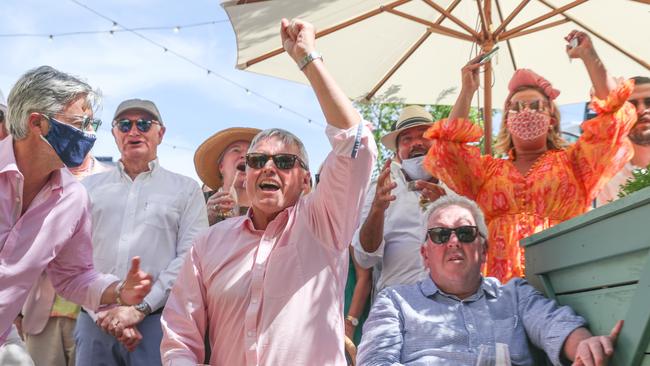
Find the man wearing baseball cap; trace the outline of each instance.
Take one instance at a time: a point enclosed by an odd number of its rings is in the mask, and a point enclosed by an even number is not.
[[[245,175],[245,156],[253,139],[260,131],[258,128],[234,127],[219,131],[202,143],[197,150],[194,157],[194,161],[197,174],[204,184],[210,189],[207,204],[208,219],[210,226],[226,218],[245,214],[250,205],[250,200],[244,187]]]
[[[394,153],[393,159],[388,161],[378,177],[376,184],[370,187],[361,216],[361,224],[353,239],[354,256],[359,265],[365,268],[380,267],[381,272],[376,284],[376,293],[389,286],[401,284],[412,284],[421,279],[425,274],[419,251],[422,240],[426,234],[426,227],[422,210],[426,204],[445,194],[442,184],[422,168],[422,161],[432,142],[423,137],[423,133],[433,124],[432,115],[421,106],[413,105],[403,109],[391,132],[381,138],[382,144]],[[355,319],[348,317],[346,325],[355,323]]]
[[[158,108],[149,100],[131,99],[123,102],[117,107],[112,123],[112,132],[121,155],[116,169],[86,178],[83,182],[90,196],[93,228],[92,237],[95,266],[107,273],[123,274],[130,256],[139,255],[142,259],[142,265],[153,276],[154,282],[151,291],[140,304],[132,306],[120,306],[96,314],[86,309],[79,315],[75,330],[76,362],[81,365],[95,364],[97,360],[113,360],[110,364],[135,365],[161,365],[159,345],[162,337],[160,317],[170,289],[175,280],[184,257],[197,233],[207,227],[207,216],[202,194],[197,183],[190,178],[168,171],[160,166],[156,149],[162,141],[166,128]]]

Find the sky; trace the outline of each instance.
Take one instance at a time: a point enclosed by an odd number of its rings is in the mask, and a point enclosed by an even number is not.
[[[242,126],[263,129],[279,126],[296,134],[306,145],[311,167],[318,167],[331,149],[324,133],[325,121],[314,94],[308,86],[235,69],[237,49],[235,37],[224,11],[217,0],[168,1],[154,0],[113,0],[109,1],[89,0],[3,0],[0,15],[0,86],[6,97],[14,83],[25,71],[43,64],[81,77],[103,92],[103,107],[95,114],[105,122],[99,129],[93,155],[119,158],[119,153],[110,132],[110,124],[116,107],[121,101],[131,98],[150,99],[156,103],[167,128],[158,156],[163,167],[198,180],[193,163],[194,150],[209,136],[225,128]],[[184,60],[128,32],[119,32],[120,27],[83,7],[80,3],[127,28],[165,26],[163,30],[141,31],[142,35],[191,61]],[[582,104],[562,108],[564,126],[575,125],[582,119]],[[61,33],[83,31],[108,31],[112,29],[119,31],[112,33],[57,36]],[[185,29],[181,25],[218,21],[219,23]],[[7,36],[18,34],[43,34],[42,38]],[[242,86],[238,87],[223,79],[220,75]],[[287,108],[299,112],[302,117],[289,112]],[[261,95],[277,103],[271,103],[255,94]],[[172,29],[181,26],[177,33]]]

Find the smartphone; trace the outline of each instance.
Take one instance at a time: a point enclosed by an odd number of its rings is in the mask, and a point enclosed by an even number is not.
[[[474,63],[479,64],[483,64],[489,61],[496,53],[499,49],[499,46],[497,45],[490,51],[484,55],[477,61]]]
[[[573,37],[569,42],[570,48],[574,48],[578,46],[579,45],[579,41],[578,37]]]

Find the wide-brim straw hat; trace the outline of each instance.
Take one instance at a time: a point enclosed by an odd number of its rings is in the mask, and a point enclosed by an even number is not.
[[[392,131],[381,138],[382,144],[391,151],[396,152],[397,148],[396,141],[399,134],[407,129],[414,127],[423,125],[430,126],[433,124],[433,120],[432,115],[421,106],[417,105],[413,105],[404,107],[397,121],[393,126]]]
[[[223,182],[219,170],[218,163],[225,149],[234,142],[239,141],[247,141],[250,143],[253,139],[261,130],[255,128],[239,127],[225,129],[218,132],[211,136],[199,146],[194,155],[194,163],[197,174],[204,184],[214,190],[216,190],[222,186]]]

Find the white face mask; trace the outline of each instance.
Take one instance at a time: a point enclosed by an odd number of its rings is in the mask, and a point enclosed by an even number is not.
[[[419,157],[408,159],[404,159],[401,164],[402,168],[408,176],[410,178],[414,180],[428,180],[432,178],[432,175],[423,168],[423,163],[425,156],[419,156]]]

